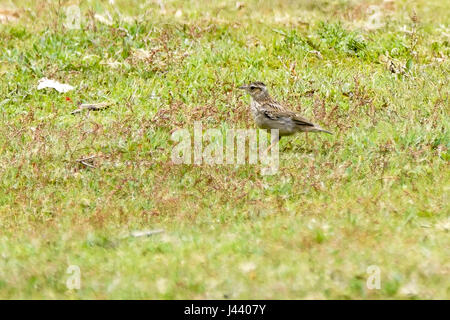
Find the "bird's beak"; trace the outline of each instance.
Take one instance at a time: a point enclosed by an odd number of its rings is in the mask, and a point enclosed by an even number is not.
[[[248,88],[248,86],[247,85],[243,85],[237,88],[240,89],[244,90]]]

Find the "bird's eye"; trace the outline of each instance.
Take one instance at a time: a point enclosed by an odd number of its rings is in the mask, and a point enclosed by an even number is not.
[[[254,86],[250,86],[251,91],[252,90],[256,89],[256,87]]]

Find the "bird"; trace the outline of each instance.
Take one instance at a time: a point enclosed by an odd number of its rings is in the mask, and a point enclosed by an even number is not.
[[[297,113],[289,110],[279,103],[274,100],[270,95],[265,84],[262,82],[258,81],[249,84],[240,86],[238,88],[246,91],[252,98],[250,106],[251,113],[257,126],[262,129],[279,129],[279,137],[288,136],[292,135],[298,132],[322,132],[332,134],[332,132],[326,130],[306,119],[302,117]]]

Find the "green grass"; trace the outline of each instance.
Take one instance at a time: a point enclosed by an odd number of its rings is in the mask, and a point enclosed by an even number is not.
[[[80,30],[66,29],[64,7],[77,1],[0,1],[0,8],[16,11],[19,19],[0,24],[0,298],[44,299],[306,299],[418,299],[450,298],[449,229],[450,154],[449,117],[449,2],[434,0],[370,2],[381,7],[383,26],[375,30],[365,30],[368,4],[361,1],[248,1],[238,10],[235,1],[165,1],[165,15],[156,1],[117,1],[114,7],[107,1],[83,1],[80,7],[83,19]],[[276,98],[336,134],[332,135],[298,135],[282,141],[279,172],[272,176],[260,176],[260,165],[231,166],[179,165],[171,164],[171,131],[179,127],[192,130],[193,122],[202,119],[204,128],[253,128],[247,109],[249,98],[236,89],[241,83],[263,80]],[[43,76],[76,86],[76,90],[63,94],[47,89],[38,91],[35,86]],[[111,102],[108,110],[72,115],[77,103]],[[81,271],[81,290],[67,290],[68,266],[77,264]],[[377,265],[381,272],[381,289],[367,289],[367,267]],[[147,238],[122,238],[131,231],[162,228],[166,232]],[[79,164],[76,159],[95,154],[95,169]],[[112,14],[111,26],[94,19],[95,13],[105,15]],[[404,72],[392,73],[388,67],[390,62],[403,67]],[[139,48],[149,53],[144,60],[139,54]],[[414,9],[419,21],[411,18]]]

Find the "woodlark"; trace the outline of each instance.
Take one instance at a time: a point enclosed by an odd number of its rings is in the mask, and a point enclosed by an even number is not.
[[[263,129],[278,129],[280,137],[294,134],[297,132],[324,132],[329,134],[333,134],[326,130],[325,130],[302,117],[298,114],[287,109],[272,99],[269,94],[265,84],[261,82],[254,82],[250,84],[238,87],[248,92],[251,96],[252,100],[250,106],[252,115],[257,126]]]

